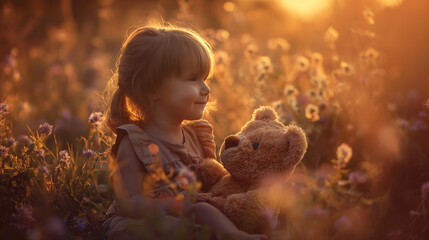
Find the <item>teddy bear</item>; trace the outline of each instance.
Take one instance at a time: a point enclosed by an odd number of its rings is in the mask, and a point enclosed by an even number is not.
[[[277,114],[271,106],[261,106],[253,112],[251,120],[246,123],[237,134],[226,137],[220,148],[220,162],[227,172],[220,180],[216,178],[216,183],[212,182],[209,190],[204,194],[200,195],[200,201],[205,201],[215,206],[221,211],[240,229],[249,233],[265,233],[270,231],[270,224],[266,216],[267,202],[263,193],[265,185],[262,184],[265,179],[275,176],[284,176],[286,182],[297,165],[302,159],[307,149],[307,140],[304,131],[296,125],[290,125],[286,126],[280,122]],[[273,208],[271,217],[278,218],[279,208]],[[209,174],[207,178],[213,178]]]

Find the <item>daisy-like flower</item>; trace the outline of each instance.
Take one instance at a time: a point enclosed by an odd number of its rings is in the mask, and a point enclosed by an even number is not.
[[[52,130],[53,126],[47,123],[42,123],[44,124],[40,124],[39,127],[39,131],[42,135],[46,135],[47,136],[51,134],[52,132]]]
[[[305,114],[306,118],[314,122],[320,119],[319,113],[319,109],[316,105],[310,104],[308,104],[305,110]]]
[[[289,96],[297,96],[299,93],[298,89],[291,84],[287,84],[284,89],[284,95]]]
[[[295,61],[295,66],[297,70],[303,72],[308,70],[309,66],[309,61],[306,57],[302,56],[298,56]]]
[[[327,42],[329,44],[334,44],[337,40],[339,38],[339,34],[333,27],[329,27],[327,31],[325,33],[325,37],[324,35],[325,42]]]
[[[103,114],[100,112],[95,112],[91,113],[91,114],[88,119],[89,123],[93,124],[98,125],[102,122],[101,121]]]
[[[270,39],[268,42],[268,48],[272,50],[279,50],[287,52],[290,48],[290,44],[285,39],[281,38],[273,38],[275,39]]]
[[[352,148],[348,145],[344,143],[338,147],[336,152],[338,164],[341,168],[345,167],[347,163],[348,163],[352,156]]]
[[[61,152],[60,150],[59,157],[60,155],[59,163],[62,164],[67,164],[65,165],[69,166],[71,162],[71,158],[68,152],[66,151],[68,150],[62,150]]]

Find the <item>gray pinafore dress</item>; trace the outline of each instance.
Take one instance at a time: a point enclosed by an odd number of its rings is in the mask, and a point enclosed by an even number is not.
[[[159,156],[161,161],[161,165],[168,176],[169,173],[172,179],[178,174],[181,169],[191,164],[197,164],[207,158],[216,158],[216,148],[213,135],[213,129],[209,122],[205,120],[198,120],[182,125],[182,130],[184,138],[184,144],[179,144],[171,143],[151,135],[143,130],[140,126],[132,124],[127,124],[117,127],[117,134],[115,143],[112,147],[111,152],[112,159],[115,163],[119,144],[123,137],[128,134],[134,149],[143,166],[144,174],[151,173],[156,160],[149,150],[148,146],[152,143],[157,145],[159,149]],[[125,228],[130,224],[133,224],[136,219],[122,216],[118,205],[115,199],[110,206],[101,222],[101,226],[108,236]],[[166,194],[172,196],[173,193],[166,182],[160,182],[149,192],[145,192],[145,195],[154,198]],[[113,186],[114,176],[114,171],[110,176],[110,185]],[[170,171],[173,171],[172,175]]]

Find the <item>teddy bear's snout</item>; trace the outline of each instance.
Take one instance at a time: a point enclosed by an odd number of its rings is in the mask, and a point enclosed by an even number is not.
[[[228,136],[225,140],[225,150],[227,150],[229,148],[233,147],[237,147],[239,145],[240,139],[234,135],[230,135],[232,136]]]

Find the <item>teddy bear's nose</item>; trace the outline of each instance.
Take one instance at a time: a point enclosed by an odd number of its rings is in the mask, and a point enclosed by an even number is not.
[[[228,136],[225,140],[225,150],[227,150],[227,149],[232,147],[236,147],[238,146],[240,141],[239,138],[234,135],[230,135],[232,136]]]

